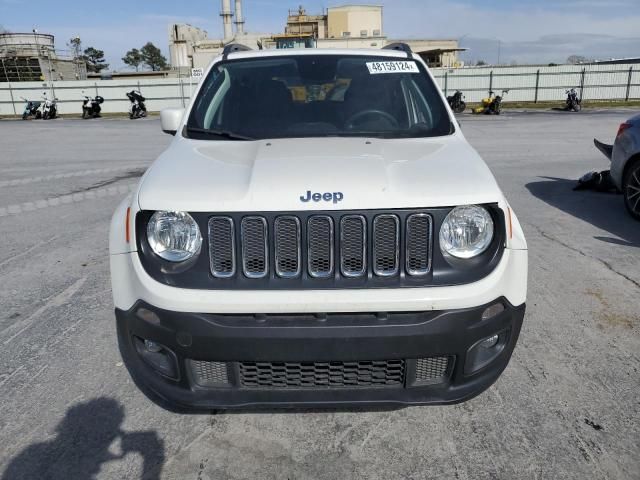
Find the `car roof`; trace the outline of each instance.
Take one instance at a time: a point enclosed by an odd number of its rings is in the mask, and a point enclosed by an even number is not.
[[[416,59],[413,55],[408,56],[406,52],[400,50],[382,49],[349,49],[309,48],[305,49],[302,48],[298,49],[277,49],[237,51],[229,53],[227,57],[229,59],[256,58],[290,56],[329,55],[358,56],[375,56],[392,58],[397,59]]]

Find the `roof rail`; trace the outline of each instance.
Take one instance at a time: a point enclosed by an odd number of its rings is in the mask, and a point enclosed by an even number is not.
[[[411,48],[407,43],[395,42],[397,43],[392,43],[383,47],[384,50],[391,50],[402,51],[406,53],[409,59],[410,57],[411,59],[413,53]]]
[[[223,50],[223,60],[227,60],[228,55],[231,53],[239,52],[244,51],[249,51],[253,50],[249,47],[245,45],[236,43],[233,43],[226,45]]]

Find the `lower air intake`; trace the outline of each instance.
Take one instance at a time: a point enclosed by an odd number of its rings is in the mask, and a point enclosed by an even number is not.
[[[239,362],[240,383],[242,387],[249,388],[293,389],[300,388],[339,388],[401,386],[404,384],[405,364],[404,360],[390,360],[386,361],[330,362],[310,362],[306,363],[284,362]]]
[[[437,357],[421,358],[416,360],[416,364],[415,383],[420,384],[430,384],[441,383],[447,378],[451,371],[450,366],[454,365],[452,357],[444,356],[442,357]]]
[[[223,362],[214,362],[190,360],[191,370],[196,384],[205,387],[218,387],[229,386],[229,380],[228,376],[227,363]]]

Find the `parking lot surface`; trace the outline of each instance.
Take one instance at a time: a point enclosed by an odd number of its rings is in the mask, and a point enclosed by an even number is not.
[[[0,470],[6,479],[38,478],[289,479],[550,479],[640,479],[640,225],[625,213],[621,195],[572,191],[576,178],[590,170],[606,170],[608,161],[593,147],[592,138],[611,142],[619,126],[633,111],[585,111],[579,114],[511,112],[499,117],[461,116],[463,132],[487,161],[522,222],[530,247],[530,277],[528,309],[521,337],[509,367],[493,388],[463,405],[374,411],[249,412],[183,416],[165,412],[146,399],[133,385],[117,352],[108,267],[108,226],[113,209],[172,138],[161,133],[157,119],[30,122],[0,120]]]

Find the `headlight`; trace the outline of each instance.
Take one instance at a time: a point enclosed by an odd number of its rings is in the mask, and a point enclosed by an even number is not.
[[[160,211],[153,214],[148,223],[147,228],[147,236],[148,242],[153,251],[159,256],[164,259],[171,262],[183,262],[195,256],[200,250],[202,239],[198,225],[188,213],[182,212],[172,212]]]
[[[490,246],[494,232],[494,224],[490,214],[484,207],[473,206],[463,206],[454,208],[446,217],[441,228],[439,237],[441,249],[445,252],[454,257],[465,259],[473,258],[483,253]]]

